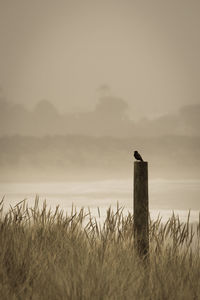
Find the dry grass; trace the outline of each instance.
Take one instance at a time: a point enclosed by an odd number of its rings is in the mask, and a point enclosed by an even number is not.
[[[150,223],[150,264],[144,264],[137,256],[133,247],[133,218],[131,214],[125,216],[119,207],[116,213],[108,208],[106,220],[100,225],[91,215],[82,210],[78,214],[72,209],[71,215],[65,215],[58,207],[55,212],[48,210],[44,202],[43,208],[39,210],[38,199],[36,199],[34,208],[28,208],[23,201],[5,214],[1,203],[0,218],[0,299],[54,299],[154,299],[187,299],[200,299],[200,224],[189,225],[189,216],[186,224],[180,222],[179,218],[172,216],[165,225],[159,220]]]

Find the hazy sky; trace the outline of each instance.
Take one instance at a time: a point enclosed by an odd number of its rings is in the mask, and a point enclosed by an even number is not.
[[[0,34],[1,38],[0,55],[0,85],[6,98],[14,102],[26,103],[28,107],[44,98],[49,100],[56,105],[62,111],[89,110],[95,106],[98,96],[98,87],[105,83],[110,86],[113,94],[121,97],[130,104],[133,117],[137,118],[144,115],[151,116],[173,111],[185,104],[200,103],[200,0],[192,0],[86,0],[0,0]]]

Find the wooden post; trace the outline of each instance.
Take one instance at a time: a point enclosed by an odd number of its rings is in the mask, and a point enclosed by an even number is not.
[[[134,164],[134,242],[135,248],[139,256],[143,258],[147,258],[149,251],[149,226],[148,219],[149,215],[148,192],[148,163],[143,161],[135,161]]]

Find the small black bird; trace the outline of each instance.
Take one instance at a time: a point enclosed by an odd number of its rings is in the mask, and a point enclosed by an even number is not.
[[[134,156],[136,160],[143,161],[142,157],[141,156],[138,152],[139,151],[134,151]]]

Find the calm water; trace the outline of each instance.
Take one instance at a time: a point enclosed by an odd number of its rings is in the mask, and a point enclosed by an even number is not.
[[[77,210],[83,207],[89,207],[93,215],[98,216],[97,207],[100,208],[102,219],[105,215],[106,209],[111,206],[115,209],[118,201],[120,206],[124,206],[124,212],[132,211],[133,207],[133,203],[132,180],[109,180],[105,181],[79,182],[28,183],[0,183],[0,195],[1,199],[5,195],[4,205],[5,209],[8,209],[10,205],[12,206],[26,198],[29,206],[32,206],[36,195],[39,195],[41,204],[46,199],[47,205],[54,209],[58,204],[63,210],[71,211],[72,204],[77,207]],[[157,217],[159,212],[164,221],[171,215],[173,210],[183,221],[187,219],[188,210],[191,210],[191,221],[198,221],[200,208],[200,180],[172,180],[153,180],[149,182],[149,194],[150,212],[153,219]]]

